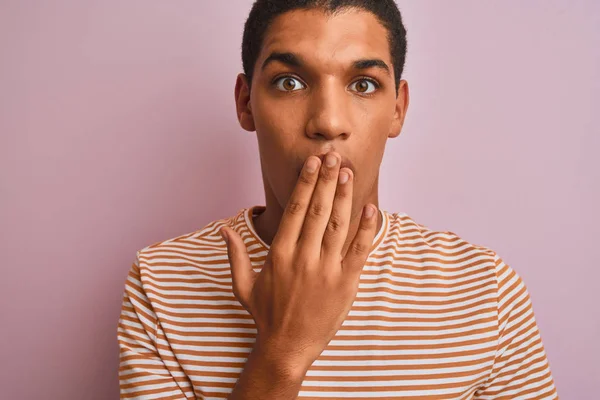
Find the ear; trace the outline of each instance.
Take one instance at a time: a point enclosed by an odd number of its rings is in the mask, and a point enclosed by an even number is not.
[[[235,97],[237,116],[241,127],[245,130],[251,132],[255,131],[255,126],[250,103],[250,89],[247,76],[241,72],[237,77],[235,88]]]
[[[398,95],[396,100],[395,111],[389,134],[388,135],[389,138],[394,138],[400,135],[403,126],[409,103],[409,91],[408,84],[406,80],[401,80],[399,84]]]

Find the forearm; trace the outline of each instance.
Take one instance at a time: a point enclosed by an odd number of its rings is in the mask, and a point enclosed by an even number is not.
[[[228,398],[230,400],[253,400],[258,399],[289,400],[296,399],[306,372],[305,368],[300,366],[296,367],[288,360],[280,359],[278,355],[263,351],[259,347],[255,347],[250,354],[247,362],[242,373],[231,394]]]

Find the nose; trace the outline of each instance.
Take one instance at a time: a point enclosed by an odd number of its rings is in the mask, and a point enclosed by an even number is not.
[[[309,117],[306,127],[306,134],[310,139],[333,140],[337,138],[346,139],[351,135],[350,97],[343,87],[342,87],[332,79],[316,88],[311,92]]]

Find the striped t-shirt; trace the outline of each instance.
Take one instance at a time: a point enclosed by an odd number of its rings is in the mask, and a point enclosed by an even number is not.
[[[451,232],[433,231],[413,221],[407,214],[381,211],[383,221],[361,275],[357,296],[342,326],[306,374],[298,398],[315,399],[556,399],[557,395],[526,287],[518,275],[492,250],[471,244]],[[226,246],[218,231],[225,224],[239,233],[246,245],[255,271],[259,272],[270,248],[254,230],[252,215],[265,211],[262,205],[241,210],[236,216],[212,222],[199,231],[155,244],[139,251],[127,278],[118,332],[120,351],[120,389],[122,398],[153,399],[225,399],[231,392],[243,369],[256,337],[255,325],[251,316],[234,297]]]

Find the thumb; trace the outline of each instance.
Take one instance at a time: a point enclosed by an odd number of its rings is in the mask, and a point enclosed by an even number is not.
[[[249,256],[246,247],[241,238],[235,231],[224,226],[220,231],[221,235],[225,241],[227,246],[228,255],[231,271],[233,292],[235,296],[246,309],[250,312],[249,307],[252,290],[256,279],[258,275],[252,268]]]

